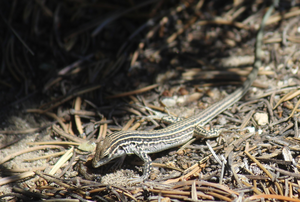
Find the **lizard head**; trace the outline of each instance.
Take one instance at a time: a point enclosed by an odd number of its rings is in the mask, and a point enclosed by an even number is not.
[[[110,161],[123,155],[118,152],[112,150],[112,145],[109,137],[104,138],[106,139],[100,141],[97,145],[96,152],[92,162],[93,167],[96,168],[100,167],[100,166],[104,165]]]
[[[111,150],[108,143],[108,139],[106,137],[104,140],[100,140],[100,141],[97,145],[97,146],[96,150],[95,155],[92,162],[93,167],[96,168],[101,166],[109,162],[110,156],[110,150]]]

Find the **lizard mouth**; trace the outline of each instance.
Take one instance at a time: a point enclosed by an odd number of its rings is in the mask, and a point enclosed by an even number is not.
[[[97,168],[108,163],[108,162],[112,160],[111,158],[105,157],[103,158],[102,158],[98,160],[95,158],[93,159],[92,164],[94,168]]]

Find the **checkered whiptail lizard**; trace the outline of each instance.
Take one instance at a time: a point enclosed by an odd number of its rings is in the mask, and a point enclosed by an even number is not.
[[[95,168],[99,167],[118,157],[123,157],[128,154],[135,154],[145,162],[143,177],[144,180],[148,178],[150,173],[152,161],[148,154],[158,152],[184,144],[194,136],[198,137],[209,136],[214,136],[218,135],[218,130],[205,131],[202,127],[215,117],[224,111],[239,100],[248,90],[257,76],[258,69],[261,65],[261,53],[263,22],[262,22],[261,27],[257,35],[255,54],[255,61],[252,70],[247,79],[242,86],[235,90],[234,92],[224,99],[214,104],[200,113],[186,119],[177,122],[165,128],[149,132],[145,131],[122,131],[110,134],[103,140],[98,143],[95,155],[92,163]]]

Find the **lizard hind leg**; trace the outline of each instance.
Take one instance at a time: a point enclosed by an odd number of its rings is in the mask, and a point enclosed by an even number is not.
[[[215,129],[207,130],[201,126],[200,125],[196,125],[198,126],[195,126],[194,133],[194,137],[199,138],[214,138],[219,136],[221,131],[219,129]]]

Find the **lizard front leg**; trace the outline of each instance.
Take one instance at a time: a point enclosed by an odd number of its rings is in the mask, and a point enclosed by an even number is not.
[[[134,154],[135,154],[141,159],[144,161],[144,166],[142,179],[143,181],[148,179],[150,175],[150,173],[152,169],[152,160],[149,155],[145,152],[141,150],[134,148],[136,149],[133,149]]]

